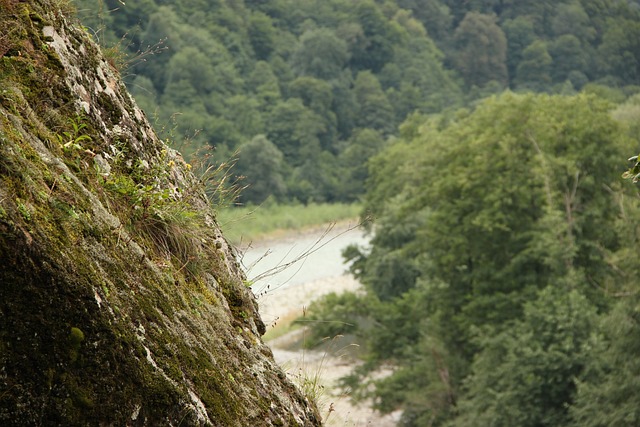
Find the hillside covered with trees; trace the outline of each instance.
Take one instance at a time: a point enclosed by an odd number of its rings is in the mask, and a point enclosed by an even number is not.
[[[640,424],[640,288],[636,277],[640,267],[640,198],[632,180],[622,180],[626,159],[640,151],[640,4],[636,1],[612,0],[520,1],[492,0],[374,0],[175,1],[171,5],[151,0],[125,4],[108,0],[97,13],[91,1],[77,1],[86,26],[105,46],[112,46],[113,58],[139,103],[176,142],[189,135],[188,154],[201,147],[214,147],[214,161],[221,162],[239,152],[234,174],[246,176],[241,202],[259,203],[271,196],[281,202],[362,201],[366,217],[375,218],[370,247],[350,247],[344,254],[367,293],[330,296],[310,308],[306,320],[320,320],[312,331],[318,339],[344,333],[356,335],[364,350],[365,364],[343,384],[354,397],[373,397],[380,412],[403,411],[400,426],[628,426]],[[370,374],[383,365],[395,368],[389,377],[373,380]]]
[[[425,114],[450,113],[489,94],[507,90],[570,94],[582,90],[601,94],[619,101],[638,90],[640,82],[640,22],[637,2],[581,0],[536,2],[419,0],[376,1],[310,0],[171,2],[148,0],[125,4],[117,0],[98,1],[76,0],[78,11],[89,32],[108,50],[139,104],[156,120],[156,129],[164,129],[187,156],[202,147],[215,147],[214,158],[217,163],[238,158],[234,173],[245,177],[241,201],[259,203],[271,195],[281,201],[355,201],[363,194],[367,172],[365,162],[397,134],[398,127],[413,111]],[[180,146],[184,137],[191,139],[188,145]]]

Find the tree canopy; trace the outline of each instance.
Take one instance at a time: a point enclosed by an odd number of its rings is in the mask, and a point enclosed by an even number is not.
[[[140,104],[162,128],[175,123],[174,137],[192,139],[183,151],[187,157],[200,147],[215,146],[219,163],[258,135],[265,135],[284,155],[281,173],[285,185],[270,195],[268,187],[245,193],[244,202],[257,202],[271,195],[285,200],[358,200],[364,187],[362,180],[339,191],[313,173],[306,185],[314,194],[302,194],[297,184],[298,169],[311,154],[324,160],[334,176],[365,177],[348,169],[352,163],[339,161],[355,135],[371,135],[361,131],[369,128],[388,138],[398,135],[398,126],[413,113],[436,114],[456,109],[503,90],[570,94],[590,86],[599,91],[610,90],[624,97],[638,92],[640,55],[636,36],[640,13],[634,2],[577,0],[527,2],[423,0],[294,1],[290,0],[194,3],[182,0],[169,3],[150,0],[127,5],[117,0],[98,2],[77,0],[78,10],[89,31],[120,60],[123,76]],[[356,139],[370,147],[377,146],[360,137]],[[376,154],[368,149],[361,152],[368,156]]]
[[[596,362],[587,354],[598,331],[597,316],[616,304],[616,296],[638,291],[633,272],[638,266],[638,224],[640,204],[632,188],[622,187],[620,160],[635,147],[625,130],[611,115],[612,104],[596,96],[522,95],[509,93],[485,100],[472,111],[461,111],[454,117],[435,119],[417,115],[403,125],[400,138],[371,160],[365,207],[376,217],[375,233],[369,248],[352,248],[346,253],[356,274],[369,290],[365,302],[377,326],[361,330],[370,355],[363,371],[389,361],[398,367],[391,376],[373,383],[380,410],[404,409],[404,425],[475,425],[480,424],[511,425],[571,425],[573,412],[568,409],[578,401],[575,379],[587,374],[589,365]],[[586,382],[579,390],[586,395],[592,392]],[[349,384],[367,386],[362,377]],[[325,310],[327,320],[332,320],[331,310]],[[586,405],[575,414],[586,413]],[[623,357],[635,358],[633,351]]]

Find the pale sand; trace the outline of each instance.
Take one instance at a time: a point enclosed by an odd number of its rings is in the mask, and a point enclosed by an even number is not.
[[[341,356],[341,349],[349,346],[348,342],[337,342],[327,350],[319,351],[310,350],[290,351],[291,343],[302,339],[303,329],[297,329],[268,343],[272,349],[276,360],[295,383],[300,384],[305,378],[309,381],[317,381],[321,386],[317,400],[326,426],[354,426],[391,427],[397,424],[399,413],[382,416],[370,408],[370,402],[364,402],[356,407],[347,396],[343,395],[337,386],[338,379],[347,375],[357,366],[357,362],[350,358]],[[272,327],[280,319],[291,319],[302,315],[311,302],[323,295],[333,292],[340,293],[346,291],[359,292],[362,286],[351,276],[346,276],[334,277],[294,286],[266,291],[259,295],[258,300],[262,317],[268,327]]]

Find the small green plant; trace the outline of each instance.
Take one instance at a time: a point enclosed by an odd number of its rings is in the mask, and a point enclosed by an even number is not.
[[[241,192],[247,187],[241,183],[242,178],[237,176],[233,173],[233,169],[238,159],[238,153],[234,153],[229,159],[221,161],[220,160],[214,161],[209,147],[198,150],[191,158],[190,163],[200,185],[197,189],[204,191],[215,209],[220,209],[226,207],[233,206],[237,201]]]
[[[80,144],[84,141],[91,141],[91,137],[87,134],[82,132],[87,128],[86,123],[83,123],[83,118],[78,115],[73,118],[70,118],[68,122],[72,130],[64,131],[60,134],[56,134],[56,136],[62,149],[66,152],[84,151],[86,149]]]
[[[31,220],[31,212],[27,205],[19,199],[16,200],[17,204],[17,208],[19,212],[23,218],[27,222]]]

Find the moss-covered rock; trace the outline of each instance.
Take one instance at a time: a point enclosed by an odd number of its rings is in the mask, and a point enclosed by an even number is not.
[[[220,231],[201,186],[179,154],[160,142],[142,113],[83,28],[61,10],[66,0],[0,0],[0,425],[208,425],[225,426],[320,425],[316,404],[307,401],[276,365],[268,347],[260,339],[265,327],[258,315],[254,296],[243,284],[245,279],[229,246]]]

